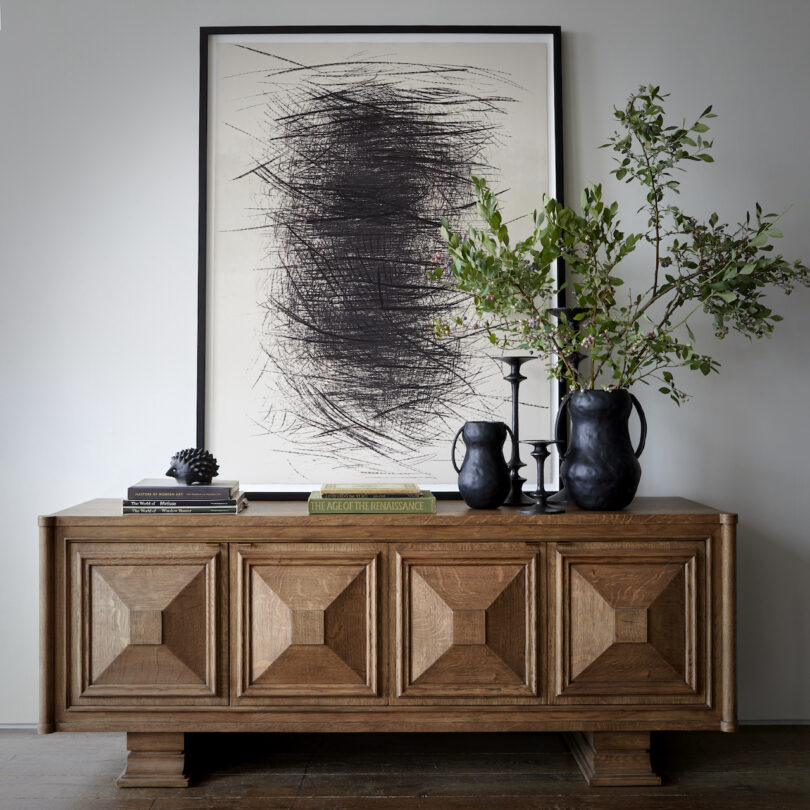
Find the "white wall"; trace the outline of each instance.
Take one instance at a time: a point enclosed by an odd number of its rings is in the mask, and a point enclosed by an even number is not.
[[[783,220],[785,254],[810,258],[810,162],[807,158],[810,6],[805,0],[597,0],[449,1],[311,0],[305,5],[271,0],[2,0],[0,43],[0,426],[0,487],[4,512],[0,580],[0,723],[24,723],[36,720],[36,516],[96,496],[120,497],[127,484],[158,469],[174,449],[194,443],[195,376],[198,29],[202,25],[319,24],[558,24],[563,27],[566,181],[568,199],[576,199],[582,183],[607,179],[610,155],[595,148],[611,130],[610,112],[639,82],[656,82],[672,92],[671,109],[690,117],[712,102],[720,116],[714,127],[717,162],[685,184],[683,204],[733,221],[757,198],[769,210],[794,204]],[[640,494],[679,494],[739,513],[739,682],[741,719],[809,720],[810,709],[810,545],[807,538],[810,375],[810,293],[801,289],[790,299],[773,301],[787,319],[773,340],[751,343],[735,337],[712,347],[724,367],[720,376],[687,380],[695,399],[681,409],[641,388],[651,430]],[[635,208],[625,189],[608,184],[629,211]]]

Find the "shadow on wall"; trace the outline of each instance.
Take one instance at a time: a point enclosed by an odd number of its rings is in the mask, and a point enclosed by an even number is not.
[[[799,721],[810,717],[810,599],[807,592],[810,581],[810,545],[797,538],[790,547],[751,511],[738,527],[737,603],[738,629],[738,675],[739,715],[742,722],[774,719]]]

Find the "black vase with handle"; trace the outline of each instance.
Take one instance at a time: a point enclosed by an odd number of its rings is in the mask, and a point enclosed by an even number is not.
[[[466,504],[472,508],[483,509],[493,509],[502,505],[510,491],[510,473],[503,454],[503,447],[507,434],[512,435],[510,428],[502,422],[488,421],[469,421],[454,436],[451,451],[452,464],[458,473],[458,483],[459,491]],[[455,459],[456,446],[459,436],[463,436],[466,452],[461,468],[457,466]]]
[[[560,426],[566,410],[570,418],[570,435],[561,467],[561,475],[569,496],[578,507],[588,510],[619,510],[629,505],[634,497],[640,480],[641,470],[638,458],[643,450],[646,438],[646,419],[638,400],[626,389],[573,391],[564,399],[558,412],[556,436],[561,436]],[[641,437],[636,450],[631,444],[628,425],[633,406],[637,409],[641,422]]]

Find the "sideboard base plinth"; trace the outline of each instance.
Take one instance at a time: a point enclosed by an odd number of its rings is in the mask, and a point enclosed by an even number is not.
[[[590,786],[656,786],[661,784],[661,779],[651,768],[649,753],[650,732],[574,732],[563,735],[583,775]]]
[[[188,787],[189,781],[185,771],[184,733],[127,733],[127,756],[125,768],[116,783],[118,787]]]

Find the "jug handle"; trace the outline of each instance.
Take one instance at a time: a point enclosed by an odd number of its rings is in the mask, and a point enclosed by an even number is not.
[[[573,392],[569,392],[562,401],[559,407],[555,421],[554,434],[555,440],[559,443],[558,447],[560,458],[564,456],[568,444],[567,433],[565,429],[564,415],[568,408],[569,402]]]
[[[455,454],[457,441],[463,430],[463,425],[457,432],[454,437],[451,448],[451,460],[456,472],[460,474],[461,470],[457,465],[455,459]],[[504,426],[510,437],[514,448],[515,440],[513,432],[509,426],[504,424]]]
[[[637,398],[631,393],[630,395],[632,402],[638,413],[641,425],[641,432],[638,446],[634,454],[637,459],[640,456],[644,449],[646,441],[647,429],[647,424],[644,412]]]
[[[456,433],[452,443],[451,450],[451,460],[453,465],[456,472],[460,474],[461,471],[459,467],[456,463],[455,456],[457,441],[463,430],[465,426],[462,426]]]

